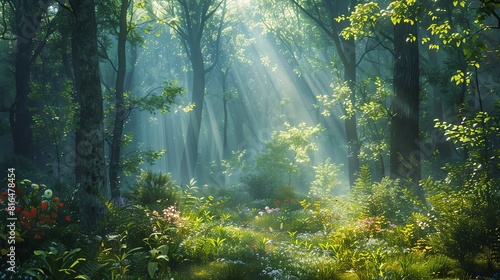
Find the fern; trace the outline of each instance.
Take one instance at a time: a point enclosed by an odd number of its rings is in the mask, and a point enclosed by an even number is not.
[[[132,202],[143,206],[152,210],[162,210],[159,208],[171,206],[178,202],[179,188],[172,178],[171,174],[154,173],[150,170],[143,170],[136,180],[135,188],[131,195]]]

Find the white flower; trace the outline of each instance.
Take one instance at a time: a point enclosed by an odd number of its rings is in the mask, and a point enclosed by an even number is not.
[[[48,190],[45,190],[44,195],[45,198],[51,198],[53,194],[51,190],[50,189],[46,189]]]

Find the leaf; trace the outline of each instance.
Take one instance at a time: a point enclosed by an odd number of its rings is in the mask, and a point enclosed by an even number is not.
[[[148,272],[151,278],[152,277],[153,277],[155,273],[158,266],[158,262],[155,262],[152,261],[148,262]]]

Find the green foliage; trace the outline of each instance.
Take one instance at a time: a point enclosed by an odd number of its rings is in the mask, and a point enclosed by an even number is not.
[[[349,26],[344,29],[341,33],[344,38],[349,38],[352,36],[356,40],[366,36],[370,36],[373,31],[373,28],[381,14],[380,8],[378,3],[374,2],[368,2],[370,3],[356,5],[355,9],[347,18],[350,22]],[[342,16],[335,19],[339,22],[346,19],[346,16]]]
[[[240,180],[246,187],[247,191],[253,199],[263,199],[273,197],[275,197],[276,189],[279,185],[280,181],[275,175],[271,174],[260,173],[258,174],[247,174],[242,176]]]
[[[386,177],[379,182],[371,183],[371,173],[368,166],[363,166],[361,169],[361,173],[356,182],[353,192],[353,196],[357,203],[362,206],[363,215],[370,217],[384,217],[393,222],[405,222],[406,217],[414,210],[414,206],[408,194],[404,192],[399,180],[393,180]]]
[[[147,163],[151,166],[155,164],[159,159],[161,159],[166,152],[165,150],[157,151],[150,149],[145,150],[136,150],[129,153],[125,155],[121,156],[120,164],[120,168],[123,173],[127,176],[131,176],[131,175],[136,173],[140,170],[140,166]]]
[[[128,107],[133,108],[137,108],[141,111],[146,111],[151,114],[155,114],[159,110],[163,114],[169,112],[171,105],[175,103],[176,98],[184,93],[185,89],[177,85],[176,81],[172,82],[165,81],[162,92],[159,94],[148,93],[145,97],[138,97],[130,96],[127,102]]]
[[[275,196],[278,192],[276,188],[286,185],[285,180],[287,179],[288,183],[288,187],[291,187],[292,179],[292,174],[299,175],[306,163],[310,161],[309,152],[317,150],[317,146],[313,140],[324,130],[320,125],[312,127],[307,126],[304,122],[295,127],[285,122],[285,130],[273,132],[271,140],[266,143],[266,151],[256,156],[255,161],[255,167],[258,173],[251,173],[243,175],[240,181],[245,184],[251,196],[256,199],[267,198],[278,198]],[[280,200],[286,197],[279,197]]]
[[[475,117],[470,119],[464,118],[460,125],[437,122],[436,126],[445,130],[445,134],[468,154],[463,163],[456,165],[447,164],[444,169],[448,172],[448,176],[442,181],[434,181],[430,178],[424,181],[424,186],[429,194],[429,201],[433,207],[432,215],[436,216],[435,224],[436,232],[432,239],[434,246],[450,257],[456,259],[467,273],[477,273],[481,266],[477,263],[477,258],[486,251],[491,250],[496,239],[496,231],[500,224],[498,212],[500,208],[500,192],[498,178],[493,174],[497,168],[496,159],[500,151],[490,140],[494,137],[498,137],[499,131],[497,121],[485,112],[478,112]],[[493,261],[490,257],[485,260],[488,267],[493,267]]]
[[[169,274],[170,270],[168,266],[169,259],[168,254],[169,249],[168,245],[164,244],[159,246],[155,248],[151,248],[147,257],[148,261],[147,266],[148,273],[150,277],[154,277],[156,274],[160,277],[165,277]]]
[[[78,110],[78,105],[74,98],[75,95],[71,80],[65,80],[63,84],[58,88],[49,84],[44,84],[32,83],[29,98],[39,106],[28,109],[33,113],[32,117],[33,121],[32,125],[33,137],[34,142],[44,148],[48,148],[48,152],[51,157],[55,158],[56,166],[54,166],[56,172],[55,176],[60,182],[62,179],[62,168],[60,159],[66,156],[63,147],[68,135],[74,131],[76,127],[76,121]],[[57,94],[53,93],[57,90]]]
[[[311,187],[309,193],[310,195],[320,197],[324,197],[330,195],[333,189],[341,184],[341,182],[338,178],[340,171],[340,166],[334,163],[330,163],[330,157],[324,163],[313,167],[315,172],[315,180],[311,183]]]
[[[86,259],[77,257],[77,253],[82,250],[78,248],[66,252],[66,248],[60,243],[53,242],[48,248],[48,250],[38,250],[34,251],[35,259],[40,266],[41,267],[34,267],[26,270],[25,273],[38,279],[45,279],[46,275],[52,279],[60,280],[65,279],[90,279],[88,276],[79,274],[77,270],[81,263],[82,262],[86,261]]]
[[[140,247],[129,249],[125,241],[127,237],[127,232],[124,232],[123,234],[116,236],[111,237],[108,241],[108,243],[113,245],[108,248],[103,248],[98,258],[99,262],[103,264],[105,267],[107,274],[113,279],[119,280],[124,279],[128,279],[131,269],[133,265],[137,265],[141,259],[144,260],[145,258],[141,251],[143,249]]]
[[[32,127],[34,140],[41,145],[47,145],[54,149],[55,156],[61,156],[56,153],[62,148],[60,146],[64,141],[70,132],[74,131],[78,106],[74,99],[74,92],[72,86],[72,82],[68,80],[62,85],[62,89],[55,95],[54,90],[50,84],[41,85],[33,82],[31,85],[32,92],[28,95],[31,100],[39,104],[39,108],[29,108],[33,113],[33,123]]]
[[[146,208],[152,210],[162,210],[161,207],[165,207],[176,204],[179,198],[179,186],[171,179],[172,177],[170,174],[154,173],[150,170],[143,170],[137,178],[134,188],[131,193],[130,196],[133,202]]]

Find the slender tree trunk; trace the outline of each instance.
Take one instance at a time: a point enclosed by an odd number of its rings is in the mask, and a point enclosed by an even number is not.
[[[228,146],[228,98],[226,94],[226,81],[224,78],[223,91],[223,119],[224,117],[223,124],[223,144],[222,149],[223,159],[227,159],[228,153],[229,155]]]
[[[76,144],[76,148],[80,161],[79,200],[81,226],[88,230],[95,230],[97,226],[104,209],[103,199],[106,193],[105,178],[103,109],[103,103],[99,72],[99,66],[97,42],[97,26],[95,16],[95,4],[93,0],[77,0],[75,8],[76,24],[75,35],[78,48],[79,67],[78,72],[81,85],[79,89],[80,113],[79,125],[80,139]]]
[[[73,24],[72,28],[73,36],[71,36],[71,53],[73,70],[74,78],[74,86],[76,94],[75,96],[75,100],[77,104],[81,104],[81,98],[80,89],[81,85],[80,70],[80,55],[78,37],[78,33],[79,31],[77,25],[76,18],[74,18]],[[80,131],[81,129],[77,126],[75,130],[75,153],[74,158],[75,180],[76,183],[81,182],[82,170],[80,163],[81,163],[81,158],[79,154],[78,147],[78,143],[82,142],[82,136]],[[71,5],[74,7],[77,5],[77,0],[70,0]]]
[[[127,13],[129,5],[129,0],[122,0],[120,14],[120,24],[117,49],[118,53],[118,68],[115,89],[115,116],[111,148],[109,172],[109,176],[111,195],[112,198],[117,198],[120,196],[119,181],[120,163],[121,143],[123,135],[123,129],[126,116],[126,110],[124,102],[124,88],[126,69],[126,52],[127,30]]]
[[[423,191],[419,185],[419,180],[421,179],[420,158],[421,158],[419,128],[419,58],[418,39],[412,41],[408,39],[410,34],[413,36],[418,36],[417,24],[402,23],[394,25],[394,75],[393,77],[394,95],[391,107],[392,112],[390,138],[390,170],[392,178],[409,179],[413,184],[415,193],[419,198],[424,199]]]
[[[181,175],[184,182],[189,182],[190,179],[196,176],[196,166],[198,158],[198,148],[201,125],[205,91],[205,70],[201,46],[192,44],[192,60],[193,78],[192,97],[192,101],[195,105],[194,110],[190,113],[186,138],[181,164]]]

